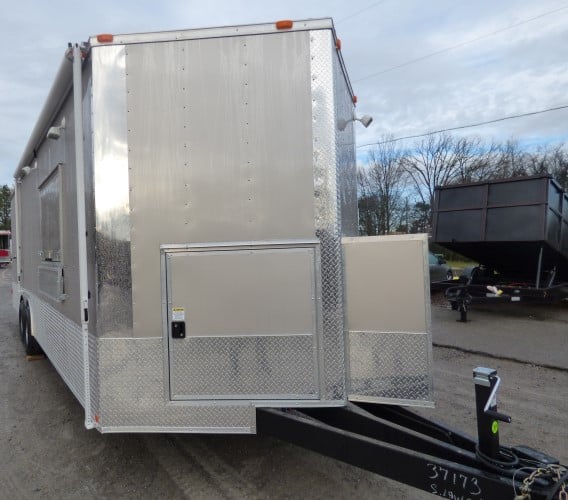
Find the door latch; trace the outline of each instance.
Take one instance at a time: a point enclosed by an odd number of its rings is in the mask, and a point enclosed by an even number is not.
[[[173,321],[171,324],[171,332],[172,338],[182,339],[186,337],[185,325],[185,321]]]

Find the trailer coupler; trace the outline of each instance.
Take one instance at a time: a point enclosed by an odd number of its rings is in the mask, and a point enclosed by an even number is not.
[[[430,420],[401,407],[371,403],[348,403],[346,407],[297,409],[257,409],[257,430],[259,434],[269,435],[445,498],[459,499],[500,500],[509,498],[539,500],[558,498],[567,499],[568,471],[557,459],[525,446],[506,448],[499,445],[495,422],[510,419],[496,410],[495,396],[498,384],[494,370],[478,368],[474,372],[478,405],[483,410],[482,423],[478,419],[479,442],[455,429]]]

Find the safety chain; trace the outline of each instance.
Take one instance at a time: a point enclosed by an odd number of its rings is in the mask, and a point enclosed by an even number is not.
[[[562,481],[560,488],[557,492],[557,496],[558,500],[568,500],[568,496],[566,480],[568,473],[567,469],[561,466],[551,464],[544,467],[539,467],[534,469],[523,481],[518,494],[517,493],[513,500],[531,500],[531,488],[537,478],[545,477],[554,481],[557,485]],[[552,497],[546,497],[552,500]]]

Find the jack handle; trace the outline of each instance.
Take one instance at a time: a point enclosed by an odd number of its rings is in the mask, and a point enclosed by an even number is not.
[[[500,376],[491,373],[488,377],[490,383],[492,387],[492,390],[488,397],[487,401],[484,408],[484,413],[488,416],[496,420],[502,421],[510,424],[512,420],[510,416],[491,409],[494,404],[496,394],[501,381]]]

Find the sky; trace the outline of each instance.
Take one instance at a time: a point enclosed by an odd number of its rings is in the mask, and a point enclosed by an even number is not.
[[[68,42],[81,42],[98,33],[131,33],[270,22],[282,19],[333,18],[350,78],[358,99],[357,113],[373,115],[374,121],[367,130],[357,123],[356,134],[358,161],[364,162],[370,144],[391,137],[397,138],[468,125],[568,105],[568,1],[492,0],[350,0],[209,0],[205,2],[192,0],[99,0],[95,2],[80,2],[69,0],[0,0],[3,14],[0,20],[0,184],[12,184],[12,176],[51,87]],[[567,108],[451,132],[457,135],[476,135],[485,140],[505,141],[513,137],[526,148],[568,142],[568,112]],[[415,139],[400,142],[410,145]]]

